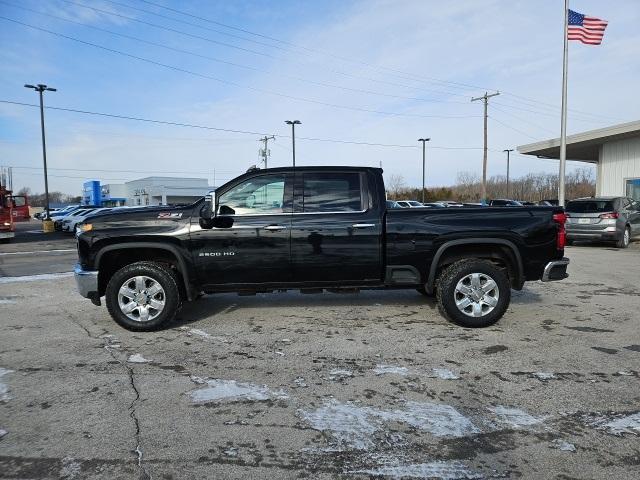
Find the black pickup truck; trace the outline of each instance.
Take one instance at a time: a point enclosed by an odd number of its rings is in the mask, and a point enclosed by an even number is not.
[[[144,331],[163,328],[175,318],[183,302],[193,300],[203,293],[234,292],[249,294],[294,288],[309,293],[338,289],[391,288],[415,289],[425,295],[435,294],[441,311],[451,320],[466,327],[485,327],[500,319],[509,305],[511,289],[521,290],[525,281],[565,279],[568,260],[564,255],[565,234],[563,209],[555,207],[387,209],[382,170],[375,168],[340,167],[303,167],[256,170],[235,178],[196,203],[185,207],[145,207],[94,216],[80,225],[77,232],[79,262],[74,271],[80,293],[99,306],[103,295],[112,318],[126,329]]]

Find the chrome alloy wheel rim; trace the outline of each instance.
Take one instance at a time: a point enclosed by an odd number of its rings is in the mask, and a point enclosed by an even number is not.
[[[165,292],[161,285],[155,280],[146,276],[135,276],[125,281],[120,288],[118,294],[118,302],[120,310],[130,319],[137,322],[145,322],[153,320],[160,315],[164,308],[166,299]]]
[[[472,273],[462,278],[457,284],[455,289],[454,296],[456,305],[459,310],[466,315],[472,317],[481,317],[490,313],[497,305],[499,297],[499,289],[495,281],[489,275],[482,273]]]
[[[628,245],[630,242],[630,234],[628,229],[625,229],[624,235],[623,239],[624,245]]]

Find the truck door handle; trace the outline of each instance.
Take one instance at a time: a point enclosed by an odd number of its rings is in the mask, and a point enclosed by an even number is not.
[[[281,225],[269,225],[264,227],[264,230],[273,231],[277,231],[287,229],[287,226]]]
[[[376,224],[370,223],[357,223],[352,225],[352,228],[357,229],[372,228],[376,226]]]

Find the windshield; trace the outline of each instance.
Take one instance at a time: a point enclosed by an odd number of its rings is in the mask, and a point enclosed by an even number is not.
[[[595,213],[610,212],[615,210],[614,206],[614,202],[610,200],[590,200],[588,201],[572,201],[568,203],[565,210],[571,213]]]

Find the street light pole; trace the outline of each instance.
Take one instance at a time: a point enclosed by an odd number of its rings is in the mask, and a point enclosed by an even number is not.
[[[422,203],[426,202],[425,201],[425,181],[426,159],[426,142],[430,141],[430,138],[422,138],[417,140],[422,143]]]
[[[512,149],[505,149],[502,151],[507,153],[507,163],[506,184],[506,197],[510,199],[509,191],[510,182],[509,184],[510,176],[509,178],[510,161],[510,152],[511,152],[515,151]]]
[[[25,88],[29,88],[33,89],[39,93],[40,107],[41,131],[44,170],[45,192],[45,205],[46,215],[45,219],[49,221],[51,220],[50,215],[49,201],[48,184],[47,162],[46,153],[45,128],[44,119],[43,92],[46,91],[50,91],[54,92],[58,90],[43,84],[37,84],[36,86],[28,84],[24,84]]]
[[[291,125],[292,129],[292,144],[293,164],[294,169],[295,167],[295,125],[298,125],[302,123],[298,120],[296,120],[290,121],[292,120],[288,120],[284,123]]]

